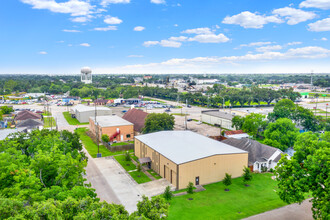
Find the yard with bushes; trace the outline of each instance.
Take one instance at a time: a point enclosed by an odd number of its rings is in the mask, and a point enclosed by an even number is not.
[[[137,171],[137,167],[136,166],[131,160],[127,161],[125,155],[119,155],[114,157],[118,162],[130,175],[138,184],[148,182],[152,180],[146,175],[146,174],[141,171]]]
[[[232,180],[232,185],[226,187],[222,182],[215,183],[203,186],[207,190],[196,193],[184,195],[172,198],[169,213],[168,219],[215,219],[215,215],[217,219],[240,219],[274,209],[287,205],[286,203],[282,201],[276,193],[276,181],[271,178],[273,174],[269,173],[264,173],[260,174],[253,174],[253,178],[248,187],[245,186],[242,177],[238,178]],[[231,191],[225,191],[224,188],[229,188]],[[190,198],[193,200],[188,200]]]
[[[98,148],[97,144],[85,133],[89,130],[86,128],[79,128],[75,130],[78,134],[84,146],[90,155],[94,158],[98,157],[97,156]],[[111,156],[115,155],[124,154],[124,151],[112,152],[102,145],[99,146],[100,153],[102,153],[102,157]],[[129,151],[132,152],[132,150]]]

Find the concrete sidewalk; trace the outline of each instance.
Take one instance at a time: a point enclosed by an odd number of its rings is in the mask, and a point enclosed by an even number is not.
[[[308,201],[310,200],[305,200],[301,205],[297,204],[293,204],[269,211],[253,216],[244,219],[247,220],[313,220],[312,212],[311,210],[312,204]]]

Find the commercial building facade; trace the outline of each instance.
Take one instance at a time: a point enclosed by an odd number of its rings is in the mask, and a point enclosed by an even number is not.
[[[190,131],[163,131],[159,132],[137,136],[135,138],[135,157],[147,159],[150,167],[161,176],[167,180],[178,189],[186,188],[190,181],[196,185],[202,185],[220,181],[224,178],[226,172],[231,174],[233,178],[241,176],[243,172],[243,167],[248,165],[248,154],[247,152],[214,140]]]
[[[89,118],[91,117],[95,117],[95,107],[83,105],[78,105],[71,108],[71,113],[72,117],[74,117],[81,123],[85,123],[89,122]],[[111,116],[112,114],[112,110],[106,107],[96,107],[96,115],[99,116]]]
[[[205,110],[207,111],[202,111],[201,118],[202,122],[203,122],[214,125],[231,130],[235,130],[234,129],[232,125],[232,118],[234,117],[231,113],[217,110]]]
[[[96,124],[95,121],[95,117],[90,117],[90,119],[89,128],[93,135],[99,137],[99,140],[101,140],[102,135],[105,134],[109,136],[111,142],[118,142],[133,141],[134,139],[134,125],[131,123],[123,119],[118,116],[114,115],[115,116],[97,116],[96,119]]]

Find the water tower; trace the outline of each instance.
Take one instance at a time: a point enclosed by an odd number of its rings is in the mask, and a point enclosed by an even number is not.
[[[92,82],[92,72],[91,68],[87,67],[83,67],[81,70],[81,82],[85,83],[86,84],[91,84]]]

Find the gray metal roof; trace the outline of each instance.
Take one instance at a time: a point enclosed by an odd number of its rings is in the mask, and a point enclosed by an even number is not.
[[[258,141],[252,140],[248,138],[238,139],[233,138],[229,138],[227,139],[222,141],[222,143],[225,143],[235,147],[249,152],[248,161],[249,161],[249,165],[253,165],[256,161],[260,162],[264,162],[268,160],[276,151],[280,151],[279,149],[266,145],[259,143]],[[280,156],[273,161],[277,162],[280,158]]]
[[[205,110],[207,111],[202,111],[202,114],[204,114],[216,117],[225,119],[229,120],[233,120],[232,119],[234,116],[231,114],[230,113],[217,110]]]
[[[0,130],[0,140],[4,140],[7,136],[13,133],[19,132],[23,130],[22,128],[17,128],[19,129],[6,129]]]
[[[165,157],[177,164],[180,164],[188,162],[215,155],[248,153],[242,150],[220,142],[190,131],[161,131],[153,133],[138,136],[134,137],[139,140],[161,154]]]
[[[97,122],[100,127],[108,127],[119,126],[130,125],[134,125],[131,122],[127,121],[124,119],[116,115],[112,115],[110,116],[97,116],[96,119]],[[95,117],[90,117],[94,122],[95,122]]]

